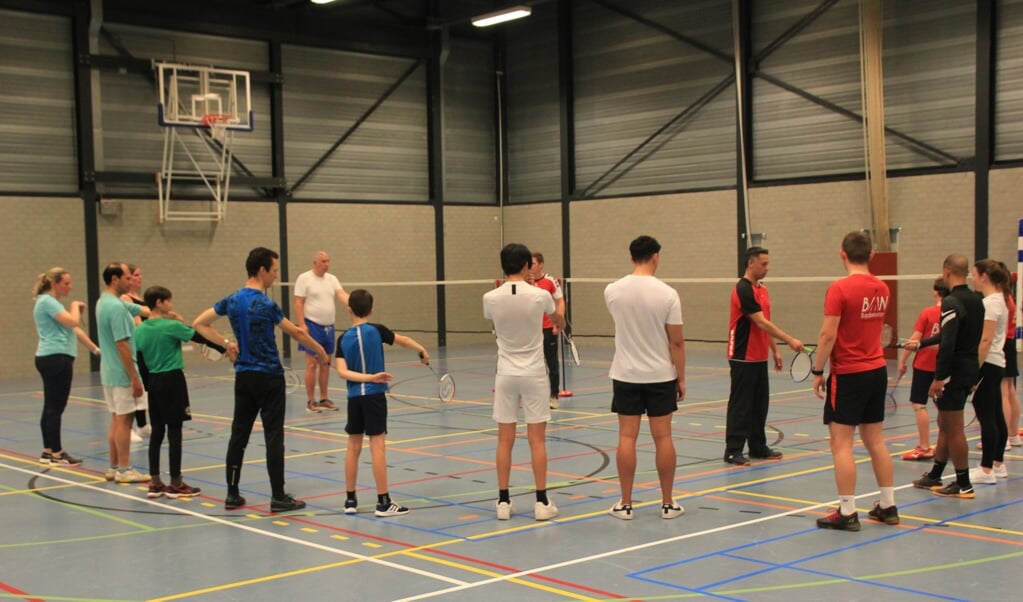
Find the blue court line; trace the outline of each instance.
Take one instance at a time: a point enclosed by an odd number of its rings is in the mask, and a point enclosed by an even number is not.
[[[685,591],[697,591],[704,594],[706,588],[719,587],[757,575],[783,568],[814,574],[886,588],[896,589],[924,596],[955,600],[960,599],[946,597],[942,595],[908,589],[877,582],[869,581],[856,578],[830,574],[796,565],[876,543],[917,533],[924,529],[936,527],[949,522],[958,522],[964,519],[1021,504],[1023,499],[1009,502],[952,517],[936,523],[928,523],[909,530],[903,530],[868,541],[859,542],[782,564],[769,563],[759,559],[740,556],[732,552],[766,544],[818,531],[816,528],[806,529],[792,533],[729,548],[627,574],[628,577]],[[760,570],[704,585],[696,590],[683,586],[649,578],[644,575],[652,572],[680,566],[716,556],[724,556],[757,563],[770,565],[770,568]],[[937,501],[937,497],[908,505],[908,507],[922,503]]]

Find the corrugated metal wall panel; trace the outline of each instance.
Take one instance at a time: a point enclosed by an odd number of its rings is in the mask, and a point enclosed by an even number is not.
[[[77,167],[74,128],[74,90],[70,22],[67,18],[9,11],[0,12],[0,106],[0,191],[17,193],[28,192],[74,193],[78,188]]]
[[[157,114],[158,94],[155,80],[137,74],[102,71],[100,78],[99,100],[102,108],[100,120],[97,124],[97,170],[140,172],[148,171],[157,172],[162,166],[163,128],[159,127]],[[247,70],[268,71],[266,43],[234,38],[203,35],[110,23],[104,26],[133,57],[171,62]],[[254,131],[245,133],[236,133],[232,147],[236,157],[257,176],[267,177],[271,175],[269,87],[254,84],[250,87],[254,114]],[[114,55],[117,50],[101,35],[100,54]],[[122,194],[130,191],[131,186],[106,184],[104,189],[113,189]],[[155,192],[155,179],[154,185],[137,191],[148,196]],[[176,164],[183,165],[187,159],[180,151],[176,156]],[[179,189],[184,195],[189,189],[183,186]]]
[[[1023,158],[1023,0],[1001,0],[998,4],[998,31],[996,43],[997,64],[995,77],[996,91],[995,118],[995,160],[1000,161]]]
[[[975,6],[956,0],[904,0],[885,3],[884,60],[886,126],[957,158],[973,156]],[[862,172],[865,163],[861,122],[844,116],[758,77],[753,88],[754,177],[761,180]],[[854,0],[842,0],[759,64],[761,70],[767,75],[856,114],[861,114],[858,3]],[[753,3],[753,46],[756,54],[820,3],[816,0],[790,0]],[[952,165],[955,161],[940,154],[914,151],[911,144],[890,134],[885,138],[889,169]]]
[[[652,193],[661,191],[735,185],[735,87],[722,87],[709,105],[674,123],[618,167],[614,167],[666,124],[679,117],[691,105],[729,77],[733,70],[731,61],[696,48],[629,17],[589,2],[576,4],[575,38],[576,150],[577,190],[584,196]],[[731,55],[731,3],[726,0],[671,4],[649,0],[628,3],[626,10]]]
[[[283,50],[284,88],[284,142],[287,180],[292,186],[415,64],[414,60],[286,45]],[[397,88],[311,176],[296,192],[295,198],[378,200],[418,202],[429,199],[425,65],[419,65]]]
[[[508,27],[506,65],[508,143],[509,203],[560,199],[561,194],[560,119],[557,13],[555,4],[537,6],[529,20]]]
[[[490,44],[476,41],[452,38],[448,58],[444,66],[444,136],[445,202],[459,202],[483,204],[497,204],[495,112],[495,86],[494,51]]]

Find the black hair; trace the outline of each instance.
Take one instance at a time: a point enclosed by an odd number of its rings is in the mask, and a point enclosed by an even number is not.
[[[172,299],[172,292],[164,286],[154,285],[146,289],[143,295],[143,299],[145,303],[150,309],[154,309],[156,306],[158,301]]]
[[[661,249],[660,243],[652,237],[645,235],[641,235],[631,242],[629,248],[631,257],[634,262],[641,263],[649,261],[653,255],[659,253]]]
[[[356,317],[363,318],[369,316],[372,311],[374,300],[372,294],[364,289],[357,289],[352,291],[349,295],[348,305],[352,312]]]
[[[524,268],[532,266],[532,255],[529,249],[525,245],[518,243],[509,243],[500,251],[500,258],[503,271],[505,275],[519,274]]]
[[[124,264],[117,262],[112,262],[105,268],[102,274],[103,280],[105,284],[110,285],[114,277],[123,278],[125,275],[124,268]]]
[[[261,267],[268,271],[272,268],[273,260],[279,259],[279,255],[273,250],[263,247],[258,247],[251,250],[246,261],[246,269],[248,277],[253,277],[257,275]]]
[[[938,293],[941,298],[944,298],[950,294],[950,291],[948,287],[943,278],[939,277],[934,281],[933,290]]]
[[[765,248],[758,246],[753,246],[748,248],[745,253],[746,265],[749,266],[751,261],[756,259],[762,254],[769,254],[769,251]]]

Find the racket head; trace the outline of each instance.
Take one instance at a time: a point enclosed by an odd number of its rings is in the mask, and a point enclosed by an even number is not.
[[[880,341],[882,347],[889,347],[893,343],[894,337],[894,331],[891,325],[887,323],[884,323],[881,330],[881,337]]]
[[[203,359],[209,361],[216,361],[220,360],[223,356],[223,354],[217,350],[204,344],[200,346],[200,353]]]
[[[808,352],[804,350],[796,355],[792,360],[790,364],[790,376],[795,383],[804,382],[810,376],[813,365],[813,349]]]
[[[456,388],[454,380],[449,373],[445,373],[438,379],[438,397],[445,403],[452,401],[454,399],[456,392]]]
[[[300,388],[304,388],[304,371],[302,371],[286,368],[284,373],[287,393],[293,393]]]
[[[573,362],[577,366],[581,365],[578,349],[571,336],[568,336],[569,347]]]

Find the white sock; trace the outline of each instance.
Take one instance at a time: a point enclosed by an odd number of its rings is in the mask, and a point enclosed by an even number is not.
[[[854,502],[855,498],[851,495],[847,496],[843,496],[839,495],[839,507],[841,514],[847,516],[852,514],[856,511]]]
[[[880,487],[880,508],[888,508],[895,505],[894,496],[894,487],[888,486],[890,487]]]

